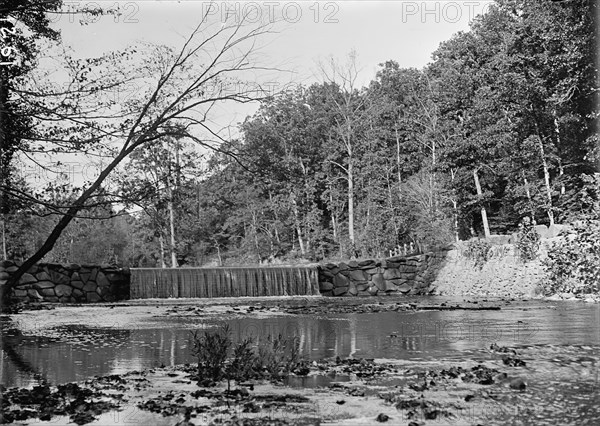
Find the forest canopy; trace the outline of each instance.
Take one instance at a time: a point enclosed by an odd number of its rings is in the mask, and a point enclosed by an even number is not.
[[[201,158],[186,135],[175,133],[135,152],[117,178],[122,210],[100,205],[87,209],[105,217],[121,214],[106,220],[76,218],[45,259],[62,262],[111,262],[129,266],[159,266],[256,263],[276,259],[287,260],[385,256],[391,248],[408,244],[425,251],[479,235],[513,233],[526,215],[547,226],[600,216],[600,192],[598,124],[599,112],[596,1],[535,2],[522,0],[497,0],[485,15],[474,18],[469,31],[458,33],[440,45],[424,69],[403,68],[393,59],[381,64],[374,79],[364,87],[356,87],[357,58],[354,53],[323,71],[323,81],[306,86],[301,85],[261,100],[259,110],[241,125],[238,139],[226,141],[220,149]],[[55,211],[21,202],[4,211],[5,257],[17,259],[30,256],[57,218]],[[43,196],[61,197],[65,205],[74,195],[54,189]]]

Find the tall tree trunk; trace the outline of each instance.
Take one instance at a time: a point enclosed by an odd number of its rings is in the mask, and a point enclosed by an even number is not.
[[[561,137],[559,124],[557,114],[555,109],[553,113],[553,120],[557,143],[557,147],[560,147],[561,143]],[[559,177],[561,178],[564,174],[564,169],[562,164],[562,160],[559,156],[558,162],[559,160]],[[561,196],[565,194],[565,187],[564,183],[560,178],[560,194]]]
[[[483,203],[483,196],[481,187],[478,175],[478,169],[474,169],[473,172],[478,198],[481,205],[481,214],[484,230],[484,234],[487,239],[490,235],[490,232],[488,220],[487,216],[487,212]]]
[[[2,225],[2,243],[3,259],[7,259],[6,240],[6,235],[5,222],[4,215],[2,215],[2,221],[1,219]]]
[[[354,214],[354,183],[353,168],[352,159],[353,158],[349,157],[348,172],[348,210],[349,218],[348,216],[349,232],[349,237],[353,250],[355,246]]]
[[[524,184],[528,201],[532,220],[535,221],[535,213],[534,206],[531,195],[530,190],[530,186],[524,171],[522,171],[523,181],[524,179]]]
[[[455,241],[458,242],[459,240],[458,216],[457,200],[454,197],[452,200],[453,206],[453,221],[454,231]]]
[[[217,240],[213,236],[214,243],[215,241],[215,246],[217,250],[217,253],[219,262],[219,266],[223,266],[223,264],[220,250],[220,246]]]
[[[172,194],[172,190],[170,190],[168,205],[169,214],[170,236],[170,242],[171,264],[172,268],[178,267],[178,264],[176,254],[176,240],[175,235],[174,214]]]
[[[254,210],[252,213],[252,217],[253,225],[252,225],[254,241],[258,263],[261,263],[260,248],[258,238],[258,229],[256,213]]]
[[[400,151],[401,153],[400,144],[400,140],[397,127],[395,128],[396,148],[396,157],[397,167],[398,187],[398,191],[401,192],[401,185],[402,181],[401,177],[401,162]]]
[[[451,200],[453,205],[453,221],[455,240],[457,242],[459,241],[459,237],[458,216],[458,211],[457,202],[456,191],[454,188],[452,191],[452,196]],[[456,172],[455,168],[450,170],[451,174],[451,181],[453,185],[456,176]]]
[[[165,256],[164,237],[161,230],[159,238],[160,251],[160,254],[161,268],[166,268]]]
[[[550,183],[550,178],[548,166],[545,156],[545,153],[543,145],[542,138],[538,136],[538,146],[540,150],[540,154],[542,162],[544,174],[544,180],[546,189],[546,193],[548,202],[548,206],[547,213],[549,218],[550,226],[554,226],[554,217],[552,201],[552,193]]]
[[[301,227],[299,218],[299,214],[296,200],[294,195],[291,196],[292,202],[292,206],[294,217],[296,229],[297,237],[300,249],[302,256],[305,256],[306,253],[305,248],[304,242],[303,240]]]
[[[387,180],[388,184],[388,201],[390,212],[390,214],[392,218],[394,230],[395,233],[394,238],[395,244],[398,244],[398,240],[397,240],[399,232],[397,220],[394,207],[393,200],[392,188],[391,185],[389,175]]]

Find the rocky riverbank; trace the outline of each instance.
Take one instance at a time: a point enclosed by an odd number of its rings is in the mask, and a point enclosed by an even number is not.
[[[527,380],[522,373],[526,363],[517,356],[515,351],[504,348],[492,348],[493,360],[482,363],[458,363],[441,367],[406,368],[398,364],[367,359],[332,359],[311,363],[302,376],[293,375],[282,380],[237,383],[229,388],[225,382],[213,387],[198,386],[195,366],[184,365],[151,369],[101,377],[79,383],[70,383],[54,387],[43,383],[30,389],[1,389],[3,394],[1,423],[34,421],[38,424],[114,424],[141,423],[159,425],[223,424],[228,425],[316,425],[324,423],[365,424],[382,423],[420,425],[432,420],[437,424],[450,424],[472,413],[472,408],[512,398],[527,390]],[[322,386],[298,389],[289,385],[312,378]],[[488,413],[482,411],[479,417],[483,420]]]

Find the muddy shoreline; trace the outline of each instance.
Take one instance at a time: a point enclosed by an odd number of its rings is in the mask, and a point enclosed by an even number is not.
[[[472,413],[471,407],[476,407],[499,400],[515,398],[527,389],[527,383],[518,368],[527,365],[508,348],[496,348],[490,351],[497,359],[477,364],[463,363],[440,368],[409,369],[397,364],[363,359],[338,359],[311,363],[306,376],[321,376],[334,378],[328,386],[304,389],[290,388],[280,381],[271,382],[263,381],[236,384],[228,390],[224,382],[216,387],[202,387],[197,385],[196,367],[192,365],[159,368],[94,378],[81,383],[71,383],[54,387],[39,385],[29,390],[16,388],[3,389],[2,423],[35,421],[40,424],[64,424],[68,422],[79,424],[105,424],[109,418],[119,423],[142,422],[152,424],[267,424],[272,425],[337,423],[371,424],[378,422],[393,424],[424,424],[428,421],[444,424],[454,424]],[[482,420],[491,413],[481,412]]]
[[[141,423],[161,425],[223,424],[229,425],[346,424],[397,424],[408,425],[445,424],[594,424],[600,421],[600,402],[597,396],[599,345],[579,345],[523,344],[507,346],[493,342],[481,349],[465,353],[465,359],[422,360],[376,359],[360,357],[324,357],[306,362],[306,369],[283,380],[258,380],[208,387],[199,386],[195,364],[181,364],[131,370],[58,385],[46,382],[40,377],[36,385],[23,388],[2,388],[2,424],[120,424]],[[69,324],[80,323],[103,329],[151,329],[168,321],[210,326],[224,320],[307,318],[337,315],[415,315],[435,311],[463,315],[495,313],[510,317],[518,310],[526,313],[541,309],[558,309],[549,303],[529,307],[526,301],[481,298],[463,299],[437,297],[417,298],[330,299],[313,297],[234,300],[157,300],[81,306],[55,305],[52,309],[30,310],[3,318],[3,325],[9,322],[24,336],[33,335],[62,339],[64,335],[52,334]],[[569,307],[576,310],[591,305],[581,302],[555,302],[570,303]],[[561,394],[565,382],[571,390],[567,396]],[[393,336],[389,339],[401,340],[402,336]]]

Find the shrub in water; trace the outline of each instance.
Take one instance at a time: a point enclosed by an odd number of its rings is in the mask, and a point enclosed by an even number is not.
[[[236,344],[232,341],[229,327],[225,325],[221,330],[201,333],[195,332],[193,336],[193,350],[198,359],[198,384],[204,386],[212,386],[226,378],[229,389],[231,380],[239,382],[257,378],[266,378],[277,379],[288,374],[301,364],[299,339],[295,338],[287,339],[280,335],[276,337],[269,336],[263,341],[259,342],[257,352],[254,347],[255,343],[253,339],[247,338]]]
[[[202,336],[195,332],[193,337],[194,343],[193,349],[194,353],[198,358],[198,377],[203,379],[204,383],[208,385],[223,379],[225,371],[225,365],[232,343],[229,326],[225,325],[222,329],[216,332],[205,332]]]
[[[299,340],[296,338],[286,339],[281,334],[276,337],[268,336],[266,340],[259,345],[257,361],[257,366],[264,374],[276,379],[288,374],[299,362]]]
[[[546,272],[546,279],[544,283],[544,293],[547,295],[559,292],[568,292],[576,294],[598,293],[600,289],[600,221],[587,220],[573,226],[572,231],[563,239],[553,244],[548,251],[548,258],[543,261]]]

